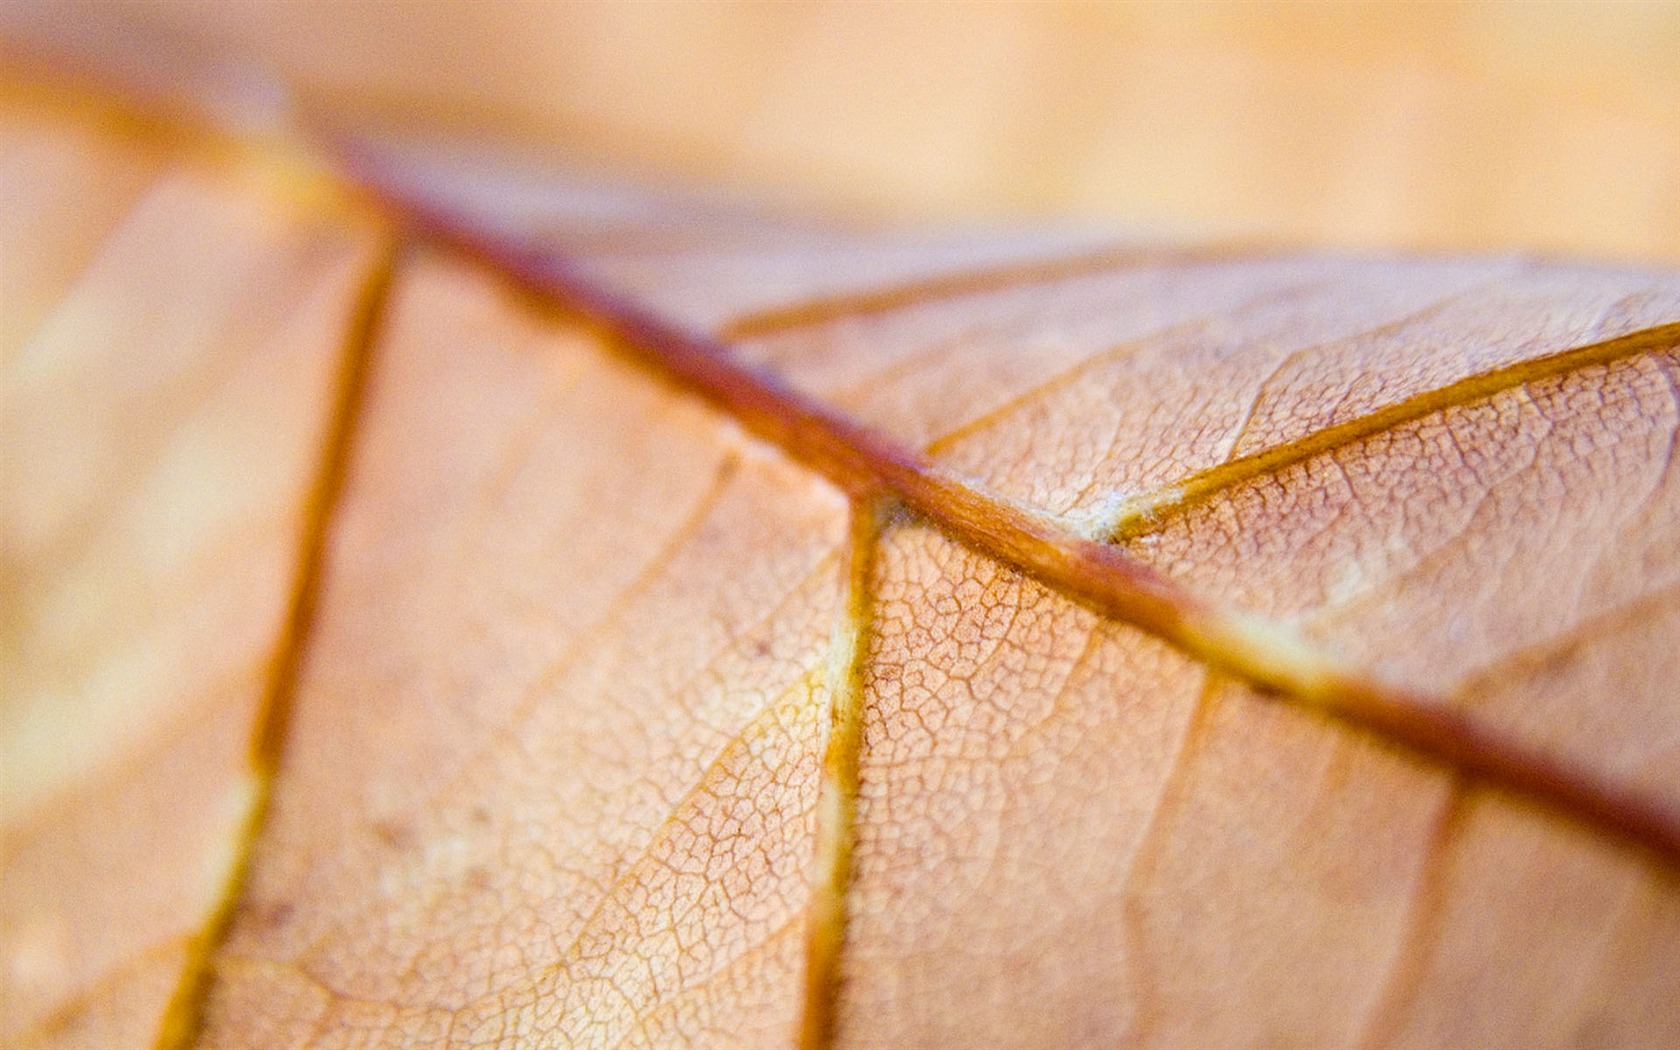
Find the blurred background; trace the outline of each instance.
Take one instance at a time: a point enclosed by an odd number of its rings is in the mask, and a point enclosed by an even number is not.
[[[1440,249],[1509,247],[1617,258],[1680,261],[1680,3],[1565,0],[1543,3],[1174,3],[562,2],[558,0],[11,0],[0,20],[11,50],[70,46],[149,52],[166,71],[210,64],[221,79],[258,84],[257,70],[276,70],[296,89],[343,112],[389,112],[534,142],[609,169],[680,176],[843,210],[926,219],[1100,218],[1155,235]]]

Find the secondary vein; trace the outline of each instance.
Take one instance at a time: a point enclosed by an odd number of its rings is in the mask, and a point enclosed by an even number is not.
[[[487,234],[453,213],[404,196],[387,185],[348,148],[338,153],[349,174],[425,233],[482,260],[542,304],[563,309],[593,324],[619,353],[714,405],[760,437],[862,500],[890,497],[969,548],[989,556],[1096,612],[1152,633],[1219,671],[1269,692],[1325,713],[1484,783],[1526,797],[1566,817],[1654,853],[1671,867],[1680,868],[1680,805],[1669,804],[1609,780],[1598,772],[1528,746],[1455,710],[1447,699],[1387,683],[1314,647],[1283,626],[1214,602],[1109,544],[1083,537],[1045,515],[993,496],[921,454],[786,385],[779,377],[739,363],[715,337],[685,327],[593,280],[575,258],[513,239]],[[1667,327],[1614,340],[1613,354],[1670,334]]]
[[[812,900],[807,930],[805,989],[799,1036],[801,1050],[826,1050],[832,1045],[841,977],[839,966],[847,929],[849,890],[856,831],[856,815],[864,709],[864,676],[872,629],[872,577],[881,524],[881,506],[875,502],[860,500],[853,502],[849,555],[845,569],[844,602],[833,634],[826,685],[830,708],[829,726],[817,812],[815,860],[812,875]]]

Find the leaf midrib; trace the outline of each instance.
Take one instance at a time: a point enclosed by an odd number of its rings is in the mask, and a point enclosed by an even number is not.
[[[765,374],[737,363],[723,341],[679,326],[590,281],[574,258],[533,253],[459,224],[450,216],[388,194],[341,156],[348,181],[366,186],[420,236],[462,249],[535,299],[592,322],[608,347],[651,374],[695,395],[848,493],[858,515],[869,505],[903,508],[965,547],[1022,573],[1103,617],[1143,629],[1215,669],[1285,700],[1316,709],[1486,785],[1503,789],[1658,857],[1669,869],[1680,869],[1680,814],[1475,724],[1453,711],[1446,696],[1395,688],[1300,641],[1281,626],[1207,599],[1107,542],[1090,541],[1045,512],[1002,499],[943,469],[929,458]],[[1540,379],[1680,345],[1680,321],[1472,375],[1273,449],[1209,468],[1130,504],[1109,532],[1116,541],[1135,537],[1246,481],[1442,410]],[[296,663],[308,648],[312,598],[356,419],[364,405],[359,372],[384,323],[377,306],[388,282],[401,278],[396,238],[388,235],[362,314],[345,340],[348,365],[319,484],[310,501],[292,620],[277,648],[271,698],[256,733],[255,760],[267,794],[286,720]],[[239,895],[243,871],[233,873],[217,916],[201,932],[160,1047],[191,1045],[212,955]],[[996,280],[993,274],[958,274],[852,295],[848,309],[889,309],[913,300],[920,290],[964,292]],[[1010,266],[1010,277],[1122,262],[1125,253],[1094,252],[1078,259]],[[796,305],[765,314],[768,328],[821,321],[823,311]],[[832,980],[808,988],[805,1014],[833,1009],[812,998],[833,995]],[[266,807],[259,801],[243,842],[242,870]],[[753,327],[738,320],[724,331]]]
[[[1396,687],[1305,643],[1284,627],[1206,598],[1108,544],[1090,541],[1043,512],[990,495],[924,456],[764,373],[736,363],[724,342],[678,325],[593,282],[575,258],[536,250],[474,230],[451,215],[394,194],[344,156],[347,172],[383,199],[419,233],[468,253],[537,300],[590,321],[620,355],[701,398],[860,500],[886,499],[929,522],[953,540],[1024,574],[1106,618],[1130,624],[1166,641],[1211,667],[1289,701],[1312,707],[1488,785],[1531,799],[1552,811],[1656,854],[1671,866],[1680,866],[1680,814],[1583,769],[1480,726],[1454,710],[1447,696]],[[1673,346],[1680,341],[1680,323],[1657,326],[1473,376],[1291,444],[1185,479],[1177,505],[1188,506],[1246,479],[1464,401],[1548,375]]]

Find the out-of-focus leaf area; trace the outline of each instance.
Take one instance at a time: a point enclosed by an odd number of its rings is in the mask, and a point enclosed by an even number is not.
[[[212,54],[222,71],[273,69],[337,108],[374,107],[530,138],[609,165],[682,174],[826,204],[921,216],[1094,216],[1157,233],[1429,248],[1512,247],[1619,257],[1680,258],[1680,4],[1567,0],[1542,4],[1008,3],[468,3],[380,0],[104,0],[97,4],[18,0],[0,18],[11,37],[100,39],[114,51],[149,45],[166,66]]]

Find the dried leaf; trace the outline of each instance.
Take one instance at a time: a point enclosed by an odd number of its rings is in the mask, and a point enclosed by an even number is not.
[[[98,360],[31,404],[89,428],[56,446],[40,416],[18,415],[19,449],[58,448],[88,481],[65,497],[37,461],[7,476],[7,599],[80,580],[103,550],[50,560],[11,538],[16,520],[52,537],[60,504],[113,508],[144,547],[218,559],[255,627],[175,639],[92,619],[74,635],[77,651],[183,654],[132,688],[136,715],[34,796],[32,823],[8,821],[1,906],[13,1042],[49,1042],[96,1021],[157,1028],[164,997],[195,1007],[192,952],[148,956],[148,1003],[104,946],[54,956],[55,983],[22,983],[23,964],[42,966],[40,922],[169,904],[167,920],[125,932],[129,954],[214,939],[200,1046],[567,1045],[1662,1045],[1680,1032],[1680,712],[1668,686],[1680,492],[1671,482],[1680,274],[1502,258],[1452,260],[1115,247],[1077,238],[925,238],[818,228],[707,202],[666,202],[510,169],[494,156],[357,135],[337,140],[338,160],[431,239],[402,253],[378,317],[342,481],[300,637],[285,633],[286,594],[311,572],[310,511],[339,489],[324,441],[335,368],[353,371],[357,295],[378,273],[375,220],[282,195],[254,221],[212,179],[183,201],[216,221],[124,245],[178,162],[161,154],[126,175],[106,132],[38,119],[7,140],[15,178],[86,161],[108,185],[97,230],[36,203],[5,224],[44,264],[29,303],[111,270],[142,288],[92,301],[170,335],[148,351],[38,304],[17,331],[68,334],[51,362]],[[227,365],[268,331],[307,360],[227,422],[214,393],[139,404],[134,418],[164,434],[210,425],[262,497],[238,497],[196,460],[193,512],[156,525],[107,486],[151,462],[67,399],[123,370],[172,376],[183,358]],[[80,815],[79,805],[173,832],[218,810],[117,779],[119,750],[140,776],[222,769],[206,795],[255,774],[274,790],[243,877],[218,862],[219,891],[171,869],[131,881],[117,859],[237,855],[246,808],[163,857]],[[208,322],[238,267],[202,265],[203,243],[249,237],[264,296],[238,301],[245,340]],[[212,738],[186,684],[222,665],[255,669]],[[38,694],[12,687],[67,657],[8,647],[7,748]],[[173,711],[210,758],[162,762],[151,711]],[[64,885],[58,844],[100,851],[97,883]],[[272,226],[329,239],[301,265]],[[249,734],[285,745],[277,770],[245,759]],[[18,638],[50,622],[23,603]],[[237,887],[225,932],[209,913]]]

